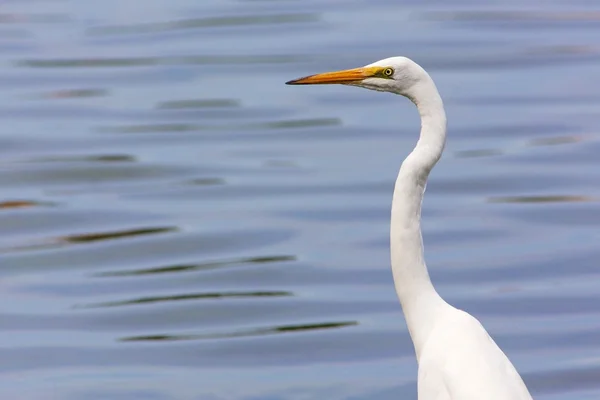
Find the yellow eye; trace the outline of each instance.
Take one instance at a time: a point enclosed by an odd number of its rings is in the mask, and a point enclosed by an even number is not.
[[[394,70],[391,68],[386,68],[383,72],[383,73],[386,77],[390,77],[394,74]]]

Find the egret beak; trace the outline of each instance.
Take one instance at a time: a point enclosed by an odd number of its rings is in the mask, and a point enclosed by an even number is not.
[[[324,73],[312,75],[293,80],[286,82],[287,85],[297,85],[320,84],[347,84],[356,83],[373,76],[377,75],[383,68],[381,67],[363,67],[359,68]]]

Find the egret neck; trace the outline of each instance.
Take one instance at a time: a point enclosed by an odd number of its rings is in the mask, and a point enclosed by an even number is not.
[[[449,307],[438,294],[433,286],[425,263],[421,227],[421,208],[428,175],[441,156],[445,145],[446,131],[446,117],[442,100],[432,79],[427,75],[427,79],[422,79],[412,87],[407,96],[417,107],[421,118],[421,131],[416,147],[403,162],[396,181],[392,202],[390,239],[391,243],[391,263],[395,286],[405,317],[418,360],[423,346],[436,321],[435,314],[441,307]]]

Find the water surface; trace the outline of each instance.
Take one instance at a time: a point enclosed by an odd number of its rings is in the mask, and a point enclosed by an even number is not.
[[[347,2],[146,0],[73,1],[4,1],[0,16],[0,118],[0,394],[10,399],[383,399],[416,398],[416,368],[413,350],[391,281],[388,238],[391,192],[398,167],[415,142],[420,122],[410,102],[392,95],[345,87],[288,87],[283,82],[315,72],[360,66],[393,55],[408,55],[430,71],[445,99],[449,120],[448,150],[429,180],[423,218],[427,259],[434,282],[445,299],[479,317],[522,373],[536,399],[596,399],[600,394],[599,200],[599,124],[600,12],[593,2],[513,2],[356,0]]]

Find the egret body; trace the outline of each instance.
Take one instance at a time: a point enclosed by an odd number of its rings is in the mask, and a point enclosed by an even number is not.
[[[425,263],[420,222],[422,202],[429,173],[441,157],[444,149],[446,137],[446,116],[442,99],[430,75],[415,62],[405,57],[391,57],[360,68],[313,75],[286,82],[291,85],[322,84],[344,84],[397,94],[407,97],[416,105],[421,118],[421,129],[419,138],[415,147],[402,163],[395,185],[392,204],[390,237],[391,263],[395,286],[415,350],[418,367],[418,400],[532,400],[531,394],[513,365],[476,318],[467,313],[452,306],[442,299],[433,286]]]

